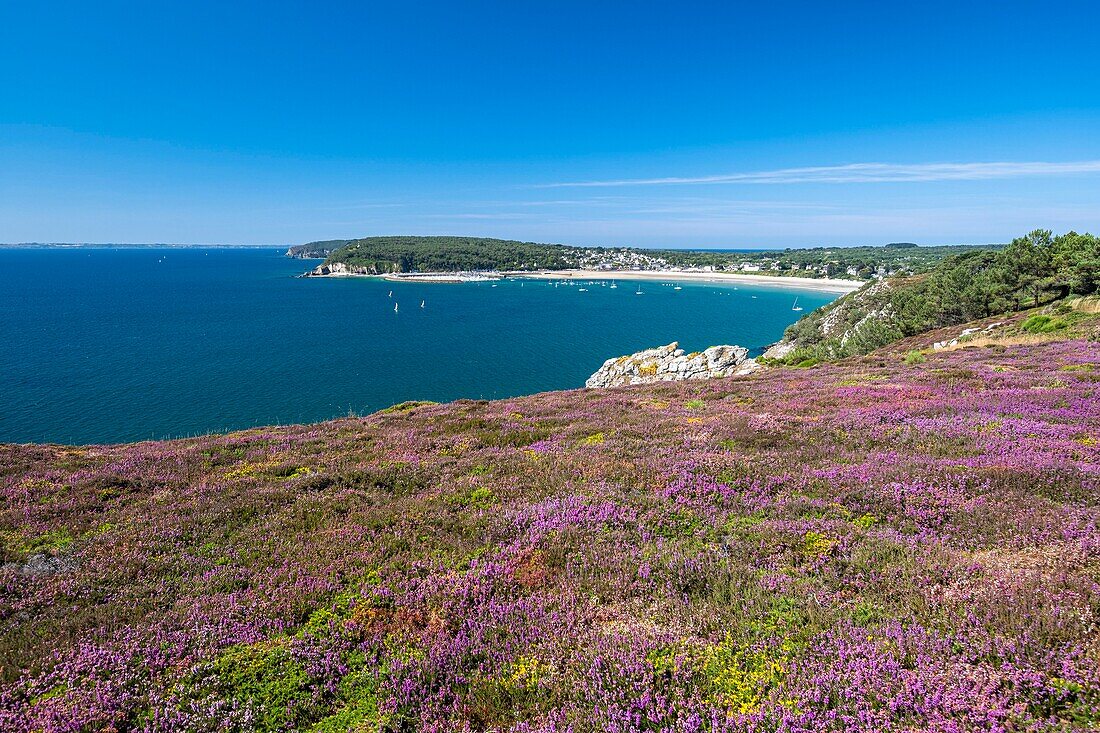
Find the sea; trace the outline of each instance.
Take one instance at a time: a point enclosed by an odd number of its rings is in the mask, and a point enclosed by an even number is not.
[[[81,248],[0,248],[0,442],[109,443],[191,436],[266,425],[304,423],[375,411],[406,400],[491,399],[579,387],[606,359],[675,341],[689,351],[717,344],[739,344],[758,354],[800,316],[835,299],[835,294],[766,286],[619,280],[600,276],[574,285],[526,279],[470,283],[397,283],[368,278],[299,278],[317,262],[287,258],[275,248]],[[792,311],[796,296],[803,312]]]

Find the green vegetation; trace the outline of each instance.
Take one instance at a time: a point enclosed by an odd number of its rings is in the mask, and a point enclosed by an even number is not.
[[[490,270],[519,270],[580,268],[627,269],[710,268],[717,271],[740,271],[758,274],[800,277],[838,277],[867,279],[877,276],[924,273],[945,258],[975,252],[991,252],[1000,245],[919,247],[914,244],[892,244],[880,247],[838,247],[768,251],[738,251],[579,247],[486,238],[447,236],[385,236],[346,240],[328,240],[292,247],[286,254],[295,257],[327,257],[326,264],[342,263],[366,273],[448,272]]]
[[[832,359],[866,353],[897,340],[939,328],[1041,306],[1071,295],[1091,295],[1100,288],[1100,239],[1089,234],[1069,233],[1055,237],[1049,230],[1037,230],[1015,240],[1002,251],[977,250],[947,257],[923,274],[873,283],[802,318],[786,330],[785,338],[797,347],[785,360],[787,364],[800,364],[808,359]],[[1023,327],[1026,332],[1043,333],[1065,327],[1064,321],[1044,315],[1029,319]]]
[[[910,243],[894,243],[883,246],[827,247],[739,252],[675,250],[653,250],[649,254],[665,259],[669,265],[689,267],[713,266],[717,269],[731,269],[730,264],[760,266],[759,274],[868,279],[876,275],[918,274],[928,271],[945,258],[973,252],[993,251],[1003,245],[962,245],[923,247]]]
[[[1038,314],[1030,317],[1022,323],[1020,327],[1023,331],[1031,333],[1047,333],[1066,328],[1068,324],[1063,319],[1057,318],[1042,314]]]
[[[351,240],[326,240],[322,241],[317,241],[291,247],[287,251],[287,256],[299,258],[323,258],[341,247],[345,246]]]
[[[328,264],[340,262],[375,273],[432,272],[447,272],[507,269],[512,270],[561,269],[571,266],[566,250],[577,249],[564,246],[485,238],[442,236],[390,236],[386,237],[370,237],[351,241],[328,257]]]

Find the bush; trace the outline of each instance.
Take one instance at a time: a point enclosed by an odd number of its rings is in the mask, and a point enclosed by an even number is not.
[[[1025,320],[1020,327],[1025,332],[1038,334],[1041,333],[1047,333],[1066,328],[1068,324],[1064,320],[1046,315],[1034,315]]]
[[[923,354],[920,350],[911,350],[905,355],[904,362],[905,364],[910,366],[920,364],[925,362],[925,358]]]

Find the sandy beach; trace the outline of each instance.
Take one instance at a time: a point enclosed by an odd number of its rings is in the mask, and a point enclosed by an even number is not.
[[[844,293],[853,291],[864,285],[863,281],[829,278],[819,278],[783,277],[720,272],[626,270],[602,271],[573,270],[525,272],[520,271],[503,273],[508,276],[542,279],[618,280],[677,281],[717,283],[741,283],[754,285]]]
[[[389,273],[378,276],[385,280],[393,282],[450,283],[475,282],[482,282],[500,279],[504,275],[492,273],[480,273],[460,272],[454,273],[435,272],[431,273]]]

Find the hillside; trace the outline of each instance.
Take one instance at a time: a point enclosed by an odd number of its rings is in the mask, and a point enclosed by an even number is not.
[[[303,259],[309,259],[326,258],[331,254],[340,248],[348,244],[349,240],[323,240],[290,247],[287,251],[285,256],[289,257]]]
[[[626,247],[580,247],[475,237],[439,236],[385,236],[315,242],[290,248],[286,255],[294,257],[326,257],[324,267],[342,263],[341,273],[369,274],[586,268],[591,269],[640,269],[644,270],[699,269],[727,272],[745,272],[766,275],[819,278],[826,277],[851,277],[865,280],[877,276],[926,272],[946,258],[966,253],[994,251],[997,245],[920,247],[914,244],[891,244],[879,247],[839,247],[756,251],[649,249]]]
[[[402,405],[368,417],[170,442],[98,447],[2,446],[0,613],[0,730],[734,731],[1088,730],[1100,722],[1100,332],[1093,316],[1046,334],[1004,330],[981,346],[906,344],[919,355],[883,352],[808,369],[769,369],[747,378],[544,394],[496,402]]]
[[[351,240],[328,257],[326,264],[342,263],[370,274],[422,272],[444,272],[498,270],[561,269],[570,265],[563,255],[571,247],[487,238],[438,236],[389,236]]]
[[[872,282],[824,307],[807,314],[787,329],[782,343],[769,354],[791,363],[814,362],[864,354],[902,339],[934,329],[986,319],[1058,302],[1057,310],[1051,315],[1065,322],[1074,318],[1066,296],[1090,296],[1100,291],[1100,237],[1072,232],[1055,237],[1050,231],[1038,230],[1014,240],[1005,250],[971,251],[946,257],[920,275],[891,278]]]

